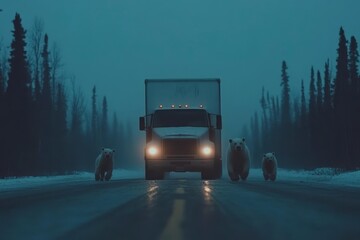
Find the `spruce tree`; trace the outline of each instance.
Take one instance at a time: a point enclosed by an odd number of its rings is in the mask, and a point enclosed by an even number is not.
[[[314,125],[316,117],[317,108],[315,107],[317,106],[316,99],[316,92],[315,81],[314,70],[312,66],[311,68],[310,86],[309,89],[309,114],[310,124],[313,125]]]
[[[343,28],[341,26],[339,36],[339,42],[337,51],[338,53],[336,69],[336,74],[334,86],[334,108],[338,118],[344,117],[343,112],[345,108],[346,103],[346,99],[348,92],[348,78],[349,74],[348,69],[348,59],[347,46],[347,42]]]
[[[324,77],[324,102],[323,104],[325,112],[329,112],[330,111],[332,107],[331,98],[331,83],[329,65],[329,58],[325,64]]]
[[[336,71],[336,75],[334,85],[334,112],[335,116],[334,120],[335,126],[335,137],[337,144],[337,150],[335,158],[338,159],[337,165],[348,168],[350,165],[349,146],[350,142],[349,135],[350,130],[349,127],[350,124],[349,119],[349,94],[350,96],[349,87],[348,54],[347,49],[347,42],[343,28],[341,26],[339,34],[339,42],[337,51],[338,55],[337,58]]]
[[[42,89],[41,93],[43,112],[45,111],[48,116],[51,115],[52,100],[51,89],[51,84],[50,86],[51,81],[51,77],[50,72],[51,68],[49,62],[49,54],[50,54],[48,50],[48,36],[46,33],[44,37],[44,42],[42,54]]]
[[[39,18],[35,18],[33,25],[30,32],[30,44],[32,68],[33,77],[33,81],[35,85],[34,96],[36,102],[40,101],[41,90],[40,75],[40,71],[41,49],[41,43],[44,35],[43,33],[44,25],[43,21]]]
[[[5,125],[4,116],[5,118],[4,109],[4,90],[5,90],[3,74],[1,60],[0,63],[0,132],[3,133],[4,133],[4,123]],[[4,172],[5,166],[4,162],[5,164],[4,154],[3,154],[6,150],[4,149],[5,143],[5,138],[4,134],[0,134],[0,178],[2,178],[5,174]]]
[[[360,128],[359,124],[360,120],[360,82],[358,68],[359,57],[358,48],[357,42],[354,36],[352,36],[350,41],[349,56],[349,77],[351,89],[351,94],[349,102],[350,103],[349,110],[349,115],[351,124],[350,129],[350,153],[352,160],[352,167],[360,167],[360,161],[358,157],[360,154],[360,139],[359,141]]]
[[[259,159],[260,153],[261,155],[262,148],[260,140],[260,134],[259,121],[258,114],[259,113],[255,112],[253,117],[251,121],[252,122],[251,127],[252,136],[253,142],[252,141],[253,154],[255,159]],[[254,166],[259,166],[259,162],[255,162]]]
[[[108,137],[108,109],[106,96],[103,97],[102,110],[102,117],[101,122],[102,126],[101,128],[102,136],[102,140],[104,145],[108,145],[109,144]]]
[[[114,111],[113,117],[111,133],[111,145],[114,150],[115,148],[116,153],[119,154],[120,152],[119,146],[120,144],[120,137],[119,128],[119,124],[117,116],[117,115]],[[120,167],[119,162],[117,161],[114,163],[116,164],[115,167],[118,168]],[[121,158],[116,158],[119,159]]]
[[[91,127],[92,136],[94,147],[94,148],[98,147],[97,144],[97,132],[98,134],[97,120],[98,116],[97,115],[97,108],[96,97],[97,99],[96,91],[96,87],[95,84],[92,90],[92,110]]]
[[[358,47],[356,39],[353,35],[351,38],[350,44],[349,57],[349,78],[351,86],[352,92],[352,96],[355,98],[359,91],[359,77],[358,66],[359,58]]]
[[[304,82],[302,79],[301,84],[301,127],[304,128],[306,127],[306,119],[307,115],[306,104],[305,93],[304,86]]]
[[[3,76],[2,64],[0,62],[0,103],[3,102],[5,90],[5,82]],[[2,108],[1,109],[2,111]]]
[[[52,166],[53,166],[52,157],[53,149],[52,123],[53,119],[52,118],[53,113],[52,110],[52,104],[51,83],[51,79],[50,72],[51,70],[49,62],[48,39],[48,35],[45,33],[44,39],[43,50],[41,54],[42,58],[42,80],[41,103],[40,102],[41,109],[41,137],[43,145],[43,158],[42,160],[47,171],[53,171]]]
[[[54,114],[54,129],[53,127],[54,135],[54,147],[55,151],[54,158],[54,162],[56,162],[57,167],[57,171],[64,172],[70,168],[67,156],[67,148],[68,150],[67,141],[67,131],[68,133],[67,124],[67,103],[66,96],[63,84],[59,83],[58,82],[56,94],[57,93],[55,104],[56,103]]]
[[[322,85],[322,81],[320,71],[317,71],[317,82],[316,86],[317,90],[317,98],[316,102],[317,106],[317,111],[320,117],[322,113],[323,96]]]
[[[281,84],[280,84],[282,88],[281,93],[281,112],[280,110],[281,116],[281,137],[279,142],[279,146],[282,145],[286,146],[285,148],[284,155],[286,156],[290,156],[291,148],[291,144],[288,142],[286,142],[282,139],[287,139],[292,136],[291,135],[291,122],[290,101],[290,94],[289,77],[287,73],[287,69],[288,69],[287,65],[285,61],[282,62],[281,79]],[[291,164],[288,160],[287,165],[287,166],[291,165]]]
[[[268,120],[266,112],[267,112],[267,102],[265,98],[265,91],[263,86],[262,91],[262,96],[260,100],[260,103],[263,113],[262,128],[263,138],[266,133],[267,135],[268,124]]]
[[[313,147],[310,149],[314,154],[317,148],[317,120],[317,113],[316,94],[315,79],[313,66],[312,68],[311,66],[311,74],[309,92],[309,115],[310,145]],[[313,164],[312,160],[308,167],[314,167],[314,162]]]
[[[8,174],[15,175],[25,175],[31,166],[30,151],[29,144],[32,140],[30,133],[31,124],[30,119],[31,94],[30,89],[30,78],[25,47],[26,47],[25,36],[26,32],[22,25],[20,16],[17,12],[13,21],[14,28],[13,32],[13,39],[11,45],[9,64],[8,82],[6,94],[7,102],[7,119],[6,130],[5,134],[7,141],[8,154],[12,155],[5,158],[7,162],[6,166]]]
[[[325,62],[324,77],[324,87],[323,110],[321,127],[323,130],[321,137],[321,141],[323,144],[322,148],[324,149],[321,157],[324,159],[324,166],[331,166],[333,163],[335,145],[334,144],[334,132],[328,130],[334,129],[333,109],[332,102],[331,83],[331,79],[329,59]]]
[[[287,65],[285,61],[282,62],[281,81],[282,90],[281,101],[281,121],[284,127],[289,127],[291,119],[290,114],[290,93],[289,78],[287,72]]]

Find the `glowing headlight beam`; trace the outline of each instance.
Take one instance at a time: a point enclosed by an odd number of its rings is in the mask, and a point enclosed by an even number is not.
[[[210,156],[213,152],[212,148],[208,146],[206,146],[202,148],[202,154],[206,156]]]
[[[156,147],[152,146],[147,149],[147,153],[151,156],[155,156],[159,153],[159,149]]]

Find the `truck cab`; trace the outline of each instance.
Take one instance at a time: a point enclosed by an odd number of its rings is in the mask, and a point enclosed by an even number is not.
[[[146,102],[148,111],[151,107],[150,113],[140,118],[140,130],[146,131],[146,143],[144,152],[145,166],[145,179],[163,179],[165,172],[184,172],[188,171],[193,172],[201,172],[202,179],[215,179],[221,177],[222,170],[221,151],[221,115],[216,113],[210,113],[206,107],[206,104],[199,103],[195,104],[194,98],[198,98],[200,89],[206,91],[206,85],[213,85],[215,81],[195,80],[162,80],[164,81],[146,80]],[[170,98],[174,101],[169,102],[169,98],[162,95],[159,100],[159,95],[153,93],[155,89],[149,92],[148,84],[155,84],[162,89],[160,92],[166,88],[173,94]],[[157,106],[150,106],[148,101],[153,102],[152,99],[148,99],[150,93],[158,99]],[[180,88],[182,93],[180,99],[177,93]],[[184,95],[184,88],[191,92]],[[204,101],[209,104],[212,101]]]

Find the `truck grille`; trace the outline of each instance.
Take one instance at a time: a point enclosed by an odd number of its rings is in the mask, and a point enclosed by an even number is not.
[[[165,139],[163,142],[163,146],[164,152],[166,157],[171,158],[180,158],[178,157],[193,155],[193,156],[197,154],[197,140],[195,139]]]

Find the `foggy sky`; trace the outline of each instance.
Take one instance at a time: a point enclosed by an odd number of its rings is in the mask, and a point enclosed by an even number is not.
[[[82,87],[89,102],[93,84],[97,86],[99,101],[105,94],[108,98],[110,111],[117,111],[121,121],[134,121],[134,131],[137,126],[138,117],[144,114],[144,78],[192,78],[219,77],[222,81],[222,102],[224,129],[228,136],[237,136],[243,124],[248,122],[254,111],[259,109],[259,101],[262,85],[273,94],[280,94],[280,82],[281,60],[287,60],[292,96],[298,96],[300,92],[300,80],[304,79],[307,92],[311,65],[323,72],[324,63],[328,57],[334,70],[339,29],[343,25],[348,40],[353,34],[359,41],[360,37],[359,18],[360,1],[354,0],[275,0],[271,1],[247,0],[123,0],[61,0],[1,0],[0,5],[0,35],[3,39],[3,45],[10,46],[12,23],[16,12],[20,13],[25,28],[29,30],[36,16],[43,19],[50,42],[56,41],[61,48],[66,74],[76,76],[77,81]]]

